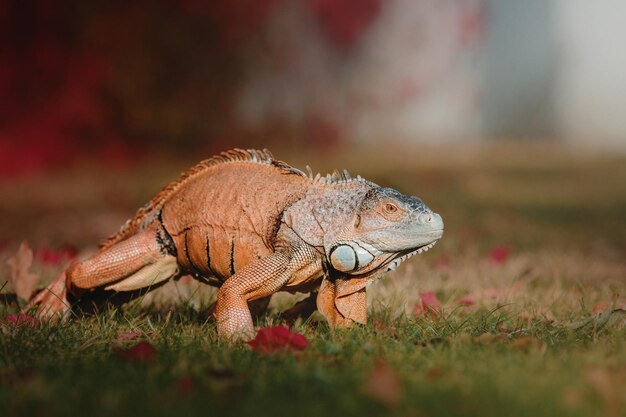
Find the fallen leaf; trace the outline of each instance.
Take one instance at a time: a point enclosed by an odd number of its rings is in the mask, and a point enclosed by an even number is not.
[[[606,310],[612,306],[613,305],[613,301],[603,300],[605,301],[600,301],[594,304],[592,308],[592,313],[597,314],[602,312]]]
[[[512,251],[509,246],[497,246],[492,249],[489,254],[489,259],[492,263],[497,264],[502,264],[506,262],[510,256]]]
[[[621,300],[616,297],[612,300],[608,300],[600,301],[596,303],[592,306],[592,313],[597,314],[602,312],[614,306],[615,310],[626,310],[626,302],[622,298]]]
[[[533,350],[539,350],[543,347],[543,343],[539,340],[533,337],[527,336],[523,336],[517,338],[512,341],[510,345],[515,348],[517,348],[527,353]]]
[[[137,344],[133,346],[126,348],[119,348],[115,350],[118,356],[126,360],[133,362],[150,362],[154,361],[158,357],[158,353],[155,347],[150,343],[146,341],[142,341]]]
[[[475,295],[471,294],[462,297],[457,300],[457,303],[461,305],[468,306],[474,305],[476,303],[476,299]]]
[[[287,326],[273,326],[259,329],[255,338],[246,342],[256,352],[263,355],[284,351],[291,351],[298,352],[308,348],[308,342],[304,335],[297,333],[293,333]]]
[[[194,393],[196,385],[194,377],[190,374],[185,374],[177,380],[176,385],[176,389],[179,394],[186,395],[190,395]]]
[[[573,387],[571,386],[564,389],[561,395],[561,401],[567,408],[574,409],[578,408],[588,400],[585,397],[586,393],[584,389],[580,387]]]
[[[436,268],[441,269],[445,269],[451,266],[451,262],[449,257],[445,255],[441,255],[433,262],[433,266]]]
[[[478,342],[482,344],[489,344],[499,342],[504,342],[508,340],[508,335],[506,334],[500,333],[496,334],[490,333],[487,332],[480,335],[474,339]]]
[[[64,262],[73,260],[78,254],[78,250],[74,247],[69,245],[65,245],[58,249],[41,248],[36,251],[37,258],[42,262],[46,264],[53,265],[58,265]]]
[[[441,311],[441,304],[434,292],[424,292],[420,294],[420,303],[415,306],[414,310],[414,314],[419,315],[439,315]]]
[[[394,406],[398,404],[402,397],[402,385],[396,373],[390,365],[384,359],[378,358],[365,380],[363,388],[366,395],[373,399],[378,401],[388,406]]]
[[[29,300],[39,282],[39,275],[29,272],[33,259],[33,253],[26,242],[22,242],[16,254],[7,260],[7,264],[9,265],[11,272],[9,279],[10,284],[18,297],[24,300]]]
[[[434,380],[441,379],[444,375],[445,373],[442,369],[438,368],[430,368],[425,374],[425,378],[428,380]]]
[[[15,314],[11,314],[4,317],[3,321],[10,325],[15,327],[26,326],[30,328],[34,328],[38,323],[37,319],[30,315],[23,313],[17,313]]]
[[[620,405],[621,396],[623,393],[621,386],[608,369],[597,367],[589,367],[584,374],[585,379],[590,385],[602,401],[607,411],[607,415],[621,415],[620,410],[623,411],[623,409]]]
[[[497,301],[501,301],[506,299],[512,295],[519,292],[524,287],[523,284],[515,283],[511,287],[503,288],[489,288],[476,290],[458,299],[457,298],[457,303],[461,305],[470,306],[485,300]]]
[[[468,306],[473,305],[480,301],[485,300],[496,300],[506,298],[510,290],[503,288],[489,288],[475,291],[457,300],[460,305],[464,305]]]

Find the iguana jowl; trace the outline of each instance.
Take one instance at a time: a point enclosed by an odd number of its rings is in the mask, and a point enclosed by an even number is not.
[[[42,316],[63,313],[69,308],[68,297],[76,299],[89,290],[102,289],[124,292],[150,287],[183,273],[187,273],[219,287],[216,308],[217,329],[220,335],[229,338],[249,337],[254,330],[248,302],[267,297],[278,291],[311,291],[319,288],[316,302],[319,310],[334,327],[366,322],[366,285],[383,273],[394,269],[404,260],[431,247],[443,234],[443,220],[416,197],[403,195],[394,189],[381,187],[360,177],[353,178],[346,172],[314,177],[275,159],[269,151],[235,149],[199,163],[161,191],[114,235],[104,241],[96,254],[87,259],[75,262],[46,289],[29,302]]]

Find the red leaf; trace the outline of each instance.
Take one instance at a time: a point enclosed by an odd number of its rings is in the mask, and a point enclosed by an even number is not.
[[[441,304],[434,292],[425,292],[420,294],[420,304],[416,305],[413,312],[417,315],[438,315],[440,312]]]
[[[4,321],[9,324],[15,327],[19,327],[24,325],[30,328],[34,328],[38,323],[37,319],[30,315],[22,313],[15,313],[17,314],[12,314],[4,317]]]
[[[470,306],[475,304],[476,302],[475,296],[473,294],[469,294],[467,295],[462,297],[457,300],[458,304],[466,306]]]
[[[158,357],[158,353],[155,347],[150,343],[146,341],[142,341],[137,344],[131,347],[122,349],[117,349],[116,351],[119,356],[124,359],[129,361],[138,362],[150,362],[154,361]]]
[[[194,377],[190,374],[186,374],[180,377],[176,383],[176,390],[181,394],[186,395],[190,395],[194,393],[196,384]]]
[[[256,352],[263,355],[283,351],[301,351],[308,347],[308,341],[302,334],[294,333],[286,326],[274,326],[263,328],[258,330],[256,337],[252,340],[245,342]]]
[[[63,262],[72,260],[78,255],[78,251],[74,246],[66,245],[58,249],[43,248],[37,249],[37,256],[40,261],[46,264],[53,265],[57,265]]]
[[[444,269],[449,268],[451,263],[449,257],[445,255],[440,255],[433,263],[434,267],[440,269]]]
[[[382,359],[378,358],[372,369],[364,382],[364,390],[366,395],[389,406],[394,406],[398,404],[402,397],[403,387],[396,373],[390,365]]]
[[[523,288],[522,284],[517,283],[508,288],[491,288],[481,289],[474,291],[469,294],[462,297],[457,300],[458,304],[468,306],[473,305],[482,300],[503,300],[512,295],[518,292]]]
[[[489,256],[490,261],[495,264],[502,264],[507,261],[511,254],[511,248],[508,246],[497,246],[490,251]]]

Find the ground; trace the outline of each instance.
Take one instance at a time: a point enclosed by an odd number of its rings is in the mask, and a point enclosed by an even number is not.
[[[18,326],[5,321],[0,324],[0,415],[67,415],[77,413],[96,415],[224,415],[319,416],[323,415],[480,416],[626,416],[626,315],[620,310],[626,307],[626,158],[568,150],[553,146],[510,145],[407,149],[402,154],[364,149],[357,153],[339,149],[330,155],[274,153],[301,168],[309,164],[316,170],[347,168],[375,181],[421,197],[446,220],[445,238],[430,251],[412,259],[371,287],[369,325],[346,330],[331,330],[319,316],[296,321],[290,329],[308,339],[308,346],[267,354],[246,344],[232,347],[217,340],[214,320],[205,312],[214,292],[184,278],[123,309],[74,318],[62,324],[28,323]],[[63,266],[67,251],[57,250],[67,243],[76,246],[82,255],[94,249],[97,240],[109,234],[190,161],[154,157],[131,169],[113,171],[86,163],[58,173],[0,181],[0,242],[0,284],[10,276],[6,260],[16,252],[19,242],[26,239],[36,252],[32,270],[48,282]],[[259,318],[259,327],[284,324],[277,312],[294,303],[294,297],[282,295],[273,300],[270,313]],[[17,304],[9,297],[3,297],[0,317],[17,312]],[[12,292],[5,284],[2,293]]]

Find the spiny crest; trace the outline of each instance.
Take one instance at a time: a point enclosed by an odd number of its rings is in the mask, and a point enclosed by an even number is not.
[[[168,198],[172,194],[186,183],[197,175],[216,165],[232,162],[249,162],[270,165],[275,167],[288,173],[306,177],[306,174],[300,170],[291,166],[284,162],[276,160],[272,154],[268,149],[258,150],[250,149],[246,150],[240,149],[233,149],[207,159],[200,162],[181,174],[177,180],[168,184],[151,200],[144,206],[137,211],[135,215],[124,224],[118,233],[113,235],[101,242],[100,247],[105,248],[124,239],[135,232],[149,216],[158,213],[158,211]]]
[[[365,179],[358,175],[356,177],[352,177],[346,169],[340,172],[336,169],[331,173],[323,176],[319,173],[314,176],[311,169],[308,165],[307,167],[308,177],[314,181],[323,184],[342,184],[354,182],[361,182],[366,183],[372,185],[377,185],[372,182]]]

